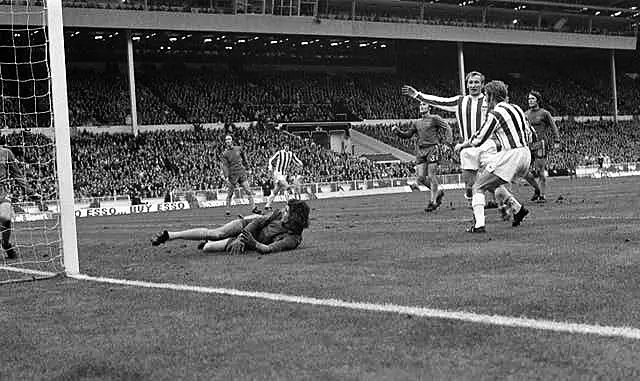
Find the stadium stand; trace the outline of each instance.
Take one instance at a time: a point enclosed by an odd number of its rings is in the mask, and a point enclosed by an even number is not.
[[[157,131],[140,134],[136,137],[130,134],[103,134],[79,133],[72,138],[72,154],[76,197],[98,197],[136,193],[146,197],[161,197],[169,190],[201,190],[221,188],[224,183],[219,165],[219,158],[223,150],[223,133],[218,130],[198,129],[187,131]],[[413,163],[378,164],[366,159],[346,154],[338,154],[318,146],[310,141],[282,133],[274,129],[254,125],[246,129],[235,129],[234,135],[247,151],[253,173],[250,178],[252,186],[259,186],[266,176],[266,163],[270,155],[284,142],[288,142],[306,166],[301,174],[310,182],[341,181],[355,179],[376,179],[409,177],[413,175]],[[562,143],[560,149],[551,155],[550,170],[560,173],[577,166],[596,164],[601,155],[608,155],[613,163],[640,162],[640,131],[637,122],[621,122],[617,125],[610,121],[584,122],[564,121],[559,124]],[[27,178],[38,180],[32,184],[43,195],[54,194],[55,185],[53,176],[51,152],[39,148],[51,143],[44,135],[24,132],[7,134],[7,144],[26,147],[18,156],[27,163]],[[392,138],[388,128],[382,125],[357,129],[412,153],[411,141],[401,143]],[[440,173],[454,173],[458,170],[453,158],[447,155]]]
[[[373,73],[315,73],[274,71],[258,73],[250,72],[239,73],[202,68],[168,70],[146,71],[138,75],[137,88],[139,123],[151,125],[182,123],[208,123],[265,120],[283,122],[334,121],[337,114],[346,114],[350,120],[377,119],[407,119],[417,117],[417,103],[399,94],[401,85],[411,83],[422,91],[442,95],[456,95],[456,82],[441,80],[435,71],[431,78]],[[543,89],[545,107],[557,116],[591,116],[610,115],[612,109],[609,86],[601,81],[593,81],[594,75],[590,70],[573,70],[568,74],[558,67],[553,72],[538,70],[534,67],[507,79],[513,95],[512,100],[524,107],[529,89]],[[126,81],[121,74],[73,70],[69,80],[70,118],[73,126],[99,125],[124,125],[129,111]],[[623,75],[618,78],[619,108],[621,114],[640,114],[640,80]],[[492,69],[487,78],[501,78],[500,70]],[[493,67],[488,64],[480,66]]]

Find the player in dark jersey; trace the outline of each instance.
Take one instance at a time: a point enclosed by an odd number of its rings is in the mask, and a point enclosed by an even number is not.
[[[535,90],[528,93],[528,102],[529,108],[526,112],[526,116],[531,126],[537,132],[538,140],[531,145],[532,156],[533,160],[533,168],[536,172],[539,179],[539,183],[536,182],[534,173],[531,170],[524,179],[534,188],[534,194],[530,201],[545,202],[547,170],[547,161],[550,149],[559,147],[559,131],[549,111],[541,107],[542,99],[541,94]]]
[[[225,141],[226,149],[222,156],[222,169],[228,185],[228,192],[226,200],[226,215],[230,215],[230,208],[232,199],[237,185],[240,185],[247,195],[252,213],[259,214],[260,210],[255,206],[254,195],[249,186],[247,175],[248,162],[244,151],[240,146],[234,145],[232,135],[225,135]]]
[[[18,164],[18,161],[11,150],[5,147],[0,147],[0,236],[1,240],[0,245],[9,259],[13,259],[17,258],[18,253],[11,241],[13,207],[10,198],[10,189],[12,181],[18,184],[29,198],[35,201],[40,201],[40,196],[34,192],[25,179],[22,169]]]
[[[425,211],[430,212],[435,211],[441,204],[444,194],[444,190],[438,190],[437,168],[441,158],[440,150],[441,152],[440,144],[446,144],[450,146],[452,143],[452,130],[448,123],[438,115],[431,115],[429,105],[422,103],[420,105],[420,120],[411,124],[408,130],[402,130],[396,125],[392,126],[392,131],[401,138],[411,138],[417,135],[416,146],[416,160],[417,182],[429,188],[430,190],[430,201]],[[429,180],[427,183],[427,176]]]
[[[246,218],[237,219],[215,229],[198,228],[174,232],[165,230],[152,239],[152,245],[157,246],[176,239],[201,241],[197,247],[205,252],[227,252],[231,254],[240,254],[248,250],[254,250],[260,254],[268,254],[283,251],[292,250],[298,247],[302,241],[302,234],[309,224],[309,206],[303,201],[290,199],[285,207],[263,216],[252,215]]]

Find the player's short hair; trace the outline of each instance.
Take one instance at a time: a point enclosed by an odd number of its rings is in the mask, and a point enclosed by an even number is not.
[[[474,76],[479,76],[481,80],[481,83],[484,84],[485,80],[485,76],[481,73],[477,71],[470,71],[465,77],[465,82],[468,82],[471,77]]]
[[[297,234],[301,234],[303,230],[309,226],[309,217],[310,209],[308,205],[305,201],[293,199],[288,200],[289,211],[289,215],[288,219],[286,223],[286,227],[292,231]]]
[[[507,86],[503,81],[495,80],[490,82],[485,85],[485,90],[486,96],[490,99],[492,96],[497,102],[506,101],[508,97],[508,91]]]
[[[541,94],[538,91],[532,90],[529,93],[529,95],[531,95],[535,97],[538,103],[538,105],[541,105],[542,103],[542,98]]]

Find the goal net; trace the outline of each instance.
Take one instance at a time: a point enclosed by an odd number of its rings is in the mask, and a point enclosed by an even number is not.
[[[64,162],[65,155],[58,152],[62,138],[62,146],[69,149],[68,115],[57,115],[66,112],[66,84],[62,92],[56,89],[60,81],[53,79],[57,72],[51,69],[55,64],[51,54],[57,48],[51,38],[59,38],[58,44],[63,45],[61,7],[58,0],[57,20],[48,20],[50,10],[47,4],[41,1],[26,0],[10,0],[0,3],[0,147],[0,203],[0,284],[50,277],[62,273],[65,269],[63,242],[63,221],[69,222],[62,212],[69,209],[61,207],[61,185],[59,175],[63,171],[69,177],[71,167],[70,160]],[[61,78],[66,81],[63,64]],[[73,223],[74,235],[70,238],[75,240],[75,220]],[[55,107],[57,103],[64,103],[62,107]],[[59,163],[63,163],[64,171],[60,167]],[[62,63],[65,54],[62,49]]]

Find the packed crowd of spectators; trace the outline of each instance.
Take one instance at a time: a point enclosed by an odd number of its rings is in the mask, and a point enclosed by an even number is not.
[[[374,119],[404,119],[417,117],[417,103],[400,94],[402,84],[411,84],[423,92],[444,96],[452,96],[458,93],[456,78],[444,79],[437,72],[431,77],[385,73],[341,73],[282,71],[241,73],[200,68],[179,70],[147,70],[138,74],[136,82],[138,122],[142,124],[210,123],[267,120],[280,123],[286,122],[335,121],[340,114],[351,120]],[[531,69],[531,74],[505,79],[509,84],[512,101],[526,108],[526,94],[531,89],[540,89],[545,101],[544,106],[557,116],[595,116],[612,114],[611,92],[607,82],[587,70],[573,70],[570,76],[560,72],[550,74],[542,70]],[[130,116],[129,98],[126,77],[118,74],[75,70],[70,72],[69,89],[70,120],[73,126],[128,124]],[[640,114],[640,80],[622,76],[618,79],[618,105],[620,114]],[[497,77],[488,72],[487,78]],[[444,116],[453,116],[446,113],[439,113]],[[566,89],[572,89],[569,96]]]
[[[169,191],[212,190],[226,187],[220,165],[225,131],[198,128],[184,131],[160,131],[141,133],[136,137],[130,134],[100,134],[80,133],[72,137],[72,156],[76,197],[97,197],[135,194],[144,197],[162,197]],[[286,142],[306,165],[299,173],[308,182],[324,182],[360,179],[384,179],[409,177],[414,175],[413,163],[380,164],[352,155],[335,153],[311,141],[264,126],[254,125],[246,129],[230,127],[228,131],[245,150],[250,161],[250,181],[252,186],[261,186],[269,176],[267,169],[267,159]],[[580,123],[567,121],[559,124],[561,135],[561,146],[550,155],[550,170],[573,169],[577,166],[596,164],[599,157],[607,155],[613,163],[640,162],[640,129],[637,122],[621,122],[617,125],[606,121]],[[54,197],[56,190],[54,171],[55,150],[51,140],[43,135],[23,131],[6,135],[6,144],[13,148],[20,160],[25,162],[26,174],[36,191],[47,197]],[[414,152],[412,140],[397,140],[391,135],[389,126],[378,125],[359,129],[410,153]],[[444,158],[441,173],[456,173],[458,169],[453,153],[449,151]]]
[[[137,138],[128,134],[79,134],[72,139],[72,150],[75,188],[79,195],[88,197],[139,192],[143,197],[160,196],[171,190],[200,190],[224,188],[225,184],[220,165],[220,158],[224,148],[224,133],[218,130],[197,129],[188,131],[159,131],[139,134]],[[410,164],[381,165],[349,155],[335,153],[306,140],[280,132],[271,128],[253,126],[246,129],[234,129],[232,133],[239,144],[246,150],[252,171],[249,182],[256,187],[269,176],[266,171],[268,158],[287,141],[306,165],[300,174],[314,182],[401,177],[411,175],[412,168]]]

